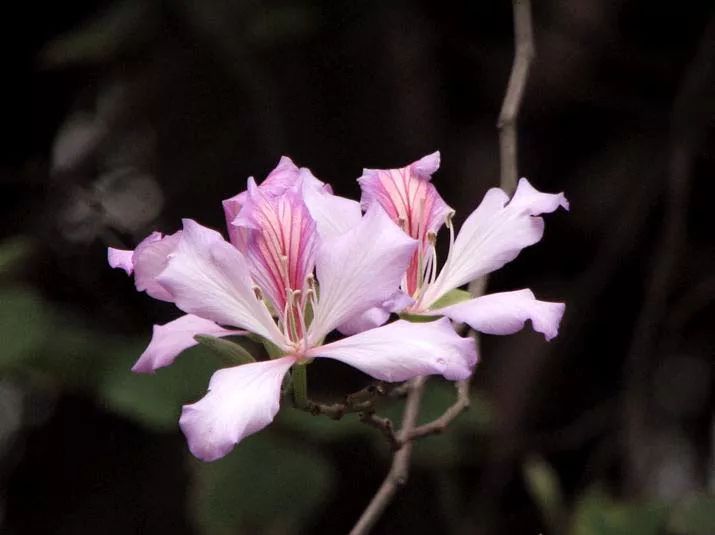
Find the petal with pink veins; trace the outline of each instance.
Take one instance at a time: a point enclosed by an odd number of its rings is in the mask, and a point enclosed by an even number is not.
[[[557,336],[559,325],[565,310],[565,303],[539,301],[529,289],[515,291],[491,294],[479,297],[440,309],[431,312],[444,315],[456,321],[468,324],[477,331],[489,334],[505,335],[517,332],[523,328],[526,321],[531,320],[534,330],[543,334],[548,341]]]
[[[292,160],[286,156],[282,156],[277,165],[262,182],[260,187],[264,194],[270,197],[279,196],[287,189],[295,185],[298,180],[299,170]],[[233,222],[241,211],[247,199],[247,190],[242,192],[222,202],[228,231],[231,243],[245,253],[245,231],[234,226]]]
[[[316,224],[303,201],[299,187],[286,189],[280,196],[271,197],[265,194],[251,178],[248,187],[248,196],[242,211],[234,221],[234,225],[248,230],[246,256],[250,264],[253,277],[258,285],[267,295],[277,310],[282,311],[286,304],[287,297],[286,290],[304,290],[306,278],[313,271],[317,241]]]
[[[189,448],[193,455],[204,461],[214,461],[224,456],[232,450],[234,446],[244,438],[266,427],[274,418],[279,408],[282,381],[285,374],[295,361],[295,357],[284,357],[273,360],[246,364],[216,371],[210,380],[208,393],[198,402],[184,406],[180,417],[179,424],[187,439]]]
[[[280,347],[284,347],[284,339],[265,305],[256,296],[247,261],[243,255],[217,232],[202,226],[190,219],[184,219],[181,239],[166,268],[156,280],[173,295],[176,305],[184,311],[221,324],[239,327],[264,337]]]
[[[452,210],[444,201],[430,181],[432,175],[440,166],[440,152],[435,152],[403,168],[383,170],[379,169],[364,169],[363,174],[358,180],[362,190],[361,203],[366,210],[373,202],[378,202],[388,214],[394,222],[403,224],[404,230],[415,239],[424,239],[428,231],[436,232],[444,223],[447,216]]]
[[[435,152],[403,168],[386,170],[366,169],[358,180],[362,190],[361,202],[364,208],[376,202],[383,208],[393,221],[399,225],[406,233],[420,242],[420,249],[415,252],[406,271],[405,289],[408,294],[415,295],[423,275],[423,264],[430,248],[429,234],[437,232],[445,222],[448,215],[452,210],[443,200],[430,180],[432,173],[436,172],[440,164],[440,153]]]
[[[149,344],[132,368],[135,373],[152,373],[157,369],[171,365],[179,354],[185,350],[198,344],[193,336],[200,334],[218,337],[245,334],[245,331],[232,330],[226,329],[211,321],[192,315],[188,314],[163,325],[154,325],[152,338]]]
[[[442,318],[436,321],[425,323],[413,323],[401,320],[308,350],[306,356],[331,358],[343,362],[360,370],[377,379],[392,382],[403,381],[421,375],[439,374],[450,380],[459,380],[467,378],[472,372],[477,360],[476,345],[474,340],[457,335],[448,319]]]
[[[316,259],[316,273],[319,284],[319,296],[309,334],[311,346],[319,343],[331,330],[371,308],[380,305],[397,291],[409,260],[418,243],[400,230],[378,205],[372,205],[357,226],[335,238],[322,241]]]
[[[466,219],[459,232],[442,269],[434,283],[428,288],[420,301],[423,307],[427,308],[444,294],[450,291],[498,269],[518,256],[522,249],[536,243],[541,239],[544,229],[544,220],[538,214],[553,212],[560,206],[567,209],[568,203],[562,194],[548,194],[539,192],[532,187],[527,180],[521,178],[511,203],[502,189],[492,188],[487,192],[482,202],[472,214]]]

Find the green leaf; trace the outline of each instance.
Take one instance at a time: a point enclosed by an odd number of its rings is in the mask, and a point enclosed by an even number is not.
[[[696,494],[685,499],[676,505],[670,516],[668,524],[669,531],[679,535],[711,535],[715,533],[715,496],[704,494]]]
[[[197,342],[211,351],[228,363],[234,365],[255,362],[255,358],[245,349],[237,343],[217,337],[206,335],[197,335],[193,337]]]
[[[32,252],[32,243],[29,239],[22,236],[16,236],[6,240],[0,244],[0,276],[4,275],[10,272],[17,270]]]
[[[527,459],[523,467],[524,477],[530,493],[542,512],[545,520],[551,527],[554,532],[558,530],[559,522],[563,515],[563,498],[558,476],[552,467],[540,457],[533,456]]]
[[[108,408],[155,430],[176,430],[182,404],[196,400],[205,394],[210,376],[215,369],[214,361],[205,349],[199,347],[191,349],[182,354],[172,366],[158,370],[155,374],[137,374],[130,371],[131,366],[141,352],[142,346],[131,347],[125,343],[122,355],[116,357],[113,364],[106,369],[102,381],[98,386],[98,394]]]
[[[442,316],[421,315],[405,313],[398,314],[400,318],[410,322],[417,323],[425,323],[432,322],[438,320]]]
[[[44,304],[42,297],[34,291],[18,287],[0,288],[0,339],[2,343],[0,350],[0,369],[14,367],[36,355],[51,332],[51,319]]]
[[[317,441],[328,442],[359,437],[371,438],[372,434],[379,435],[375,430],[360,422],[357,414],[347,414],[339,420],[334,420],[324,415],[313,415],[301,410],[287,407],[280,411],[275,423],[282,428]]]
[[[191,505],[193,515],[201,533],[208,535],[226,535],[238,533],[295,533],[300,531],[300,526],[318,511],[327,501],[335,480],[335,476],[332,467],[318,451],[301,447],[297,444],[277,437],[269,429],[241,442],[232,453],[217,462],[207,464],[195,461],[193,497]]]
[[[658,535],[662,532],[668,513],[668,506],[657,502],[633,503],[618,502],[614,500],[597,487],[586,493],[578,502],[572,519],[573,535]]]
[[[453,289],[437,299],[434,303],[430,308],[435,309],[443,308],[448,306],[462,302],[473,298],[472,294],[465,290],[457,289]]]

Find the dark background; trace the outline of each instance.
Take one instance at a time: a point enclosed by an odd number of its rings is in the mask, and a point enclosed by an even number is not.
[[[284,153],[344,194],[357,197],[360,169],[399,167],[439,148],[443,162],[434,182],[461,222],[499,178],[496,120],[513,59],[512,15],[510,2],[344,1],[261,2],[125,1],[6,5],[1,102],[3,138],[0,152],[0,532],[9,534],[244,533],[344,533],[350,528],[383,478],[390,461],[388,445],[353,417],[337,423],[284,408],[276,425],[244,442],[224,460],[205,466],[190,458],[176,422],[181,404],[200,397],[217,362],[195,349],[151,378],[133,376],[128,369],[148,341],[151,325],[177,317],[172,307],[136,293],[129,279],[106,265],[106,245],[131,248],[152,229],[172,233],[186,216],[219,229],[224,224],[220,201],[243,189],[248,175],[262,179]],[[519,123],[520,172],[542,191],[565,191],[573,209],[548,216],[544,240],[490,278],[490,291],[530,287],[540,298],[568,303],[560,336],[549,344],[528,329],[512,337],[482,337],[482,361],[474,377],[474,406],[443,436],[425,439],[417,445],[410,481],[387,510],[374,533],[538,534],[715,534],[713,388],[715,288],[711,182],[714,170],[715,11],[711,2],[540,0],[533,7],[536,54]],[[316,396],[334,400],[364,385],[368,379],[345,367],[318,363],[311,368],[311,388]],[[429,383],[425,413],[436,415],[451,402],[451,387],[435,379]]]

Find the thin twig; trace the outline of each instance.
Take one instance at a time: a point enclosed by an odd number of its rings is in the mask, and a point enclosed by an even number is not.
[[[403,440],[410,441],[427,436],[442,433],[456,417],[469,407],[470,403],[469,392],[469,379],[456,382],[457,397],[456,401],[440,416],[431,422],[415,427]]]
[[[441,432],[465,409],[469,406],[469,379],[457,383],[457,400],[439,417],[431,422],[415,427],[424,386],[425,377],[418,377],[408,384],[407,399],[401,429],[397,436],[397,448],[389,473],[352,530],[349,535],[362,535],[367,534],[381,515],[396,493],[406,482],[408,474],[413,440]],[[534,51],[530,4],[530,0],[513,0],[515,55],[506,94],[503,103],[498,122],[500,133],[500,156],[501,166],[500,187],[508,193],[512,193],[516,188],[517,170],[517,138],[516,123]],[[487,279],[483,277],[470,284],[469,291],[476,297],[482,295],[485,288]],[[472,332],[476,344],[478,344],[477,334]],[[368,423],[375,423],[372,418]]]
[[[381,417],[375,414],[374,410],[369,410],[360,413],[360,421],[377,429],[385,436],[390,444],[391,448],[395,451],[399,450],[403,444],[394,431],[394,427],[392,422],[389,418]]]
[[[390,470],[387,476],[367,507],[350,533],[350,535],[366,535],[374,525],[392,499],[397,490],[406,484],[409,472],[409,468],[412,449],[412,443],[408,442],[394,454]],[[425,382],[425,377],[417,377],[410,382],[408,394],[402,421],[402,426],[398,434],[398,439],[402,441],[407,437],[414,427],[417,419]]]
[[[514,58],[506,92],[502,105],[497,124],[500,132],[500,149],[501,187],[508,192],[514,191],[516,187],[517,175],[517,149],[518,145],[517,132],[517,120],[531,64],[535,54],[532,26],[530,0],[513,0],[515,48]]]
[[[385,383],[381,382],[377,382],[369,385],[361,390],[346,396],[343,402],[329,403],[324,403],[316,402],[307,398],[303,406],[294,405],[299,409],[306,411],[314,415],[324,415],[335,420],[340,420],[345,414],[369,411],[373,411],[378,397],[388,395],[391,391]]]

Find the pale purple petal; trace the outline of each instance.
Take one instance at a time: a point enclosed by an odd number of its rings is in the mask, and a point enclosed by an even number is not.
[[[131,275],[133,271],[133,265],[132,258],[135,251],[117,249],[109,247],[107,256],[109,265],[113,268],[119,268],[124,270],[129,275]]]
[[[340,333],[347,336],[352,335],[371,329],[378,327],[386,323],[390,316],[391,312],[382,306],[377,306],[370,308],[364,312],[350,319],[337,327]]]
[[[171,235],[164,236],[160,233],[154,232],[139,244],[134,251],[133,260],[135,283],[137,290],[144,291],[153,298],[166,301],[173,302],[173,295],[157,281],[158,275],[166,268],[169,256],[174,252],[180,240],[181,230]]]
[[[521,179],[512,201],[508,203],[508,196],[501,189],[495,188],[489,190],[481,203],[463,224],[443,268],[435,281],[427,290],[420,301],[421,305],[426,308],[450,290],[456,288],[498,269],[515,258],[523,248],[535,244],[541,239],[544,229],[544,220],[537,215],[554,211],[560,206],[567,208],[568,204],[563,194],[547,194],[539,192],[532,187],[526,179]]]
[[[523,211],[532,215],[539,215],[545,213],[551,213],[561,207],[568,211],[570,207],[568,201],[562,193],[554,194],[542,193],[535,189],[526,178],[521,178],[513,197],[509,203],[512,210]]]
[[[139,373],[152,373],[157,369],[171,365],[181,352],[197,344],[194,336],[200,334],[218,337],[245,334],[245,331],[232,330],[226,329],[211,321],[192,315],[188,314],[163,325],[154,325],[152,339],[148,346],[133,366],[132,371]]]
[[[277,311],[283,311],[286,304],[288,290],[305,290],[306,277],[313,272],[317,242],[316,224],[302,199],[302,193],[299,187],[286,189],[280,196],[267,196],[253,181],[249,181],[248,196],[242,211],[234,221],[234,225],[248,229],[246,256],[249,261],[253,278],[270,300]]]
[[[515,333],[523,328],[526,321],[531,320],[534,330],[543,334],[548,341],[557,336],[560,322],[566,306],[562,303],[539,301],[529,289],[492,294],[479,297],[440,309],[432,312],[442,314],[456,321],[468,324],[476,330],[484,333],[503,335]]]
[[[285,374],[295,361],[295,357],[284,357],[273,360],[246,364],[216,371],[211,379],[208,392],[200,401],[183,407],[179,424],[187,439],[189,448],[193,455],[204,461],[214,461],[228,454],[237,443],[247,436],[261,430],[273,420],[279,408],[282,381]]]
[[[166,268],[157,279],[172,295],[177,306],[184,311],[221,324],[243,328],[266,338],[280,347],[284,346],[284,339],[264,304],[257,299],[246,259],[239,251],[224,240],[220,234],[186,218],[181,239]]]
[[[395,223],[399,223],[412,238],[423,240],[429,231],[436,232],[444,223],[447,216],[452,210],[444,201],[430,181],[432,173],[438,169],[440,159],[438,151],[403,168],[383,170],[375,169],[364,169],[363,174],[358,180],[362,190],[361,204],[365,210],[375,202],[379,203]]]
[[[445,222],[452,209],[446,204],[430,181],[432,173],[438,169],[440,161],[439,152],[435,152],[403,168],[386,170],[365,169],[362,176],[358,179],[362,190],[361,204],[366,208],[375,202],[380,205],[394,222],[400,226],[406,233],[420,242],[421,246],[414,254],[406,271],[406,277],[403,286],[408,295],[414,295],[420,285],[427,256],[431,254],[430,234],[437,232]]]
[[[439,374],[450,380],[459,380],[467,378],[472,372],[477,360],[476,345],[473,339],[457,336],[448,319],[442,318],[436,321],[427,323],[413,323],[402,320],[357,334],[344,339],[309,350],[306,356],[331,358],[348,364],[380,380],[393,382],[402,381],[421,375]]]
[[[439,169],[441,161],[441,156],[439,151],[435,151],[434,153],[430,154],[411,164],[411,166],[415,173],[427,180],[431,180],[431,175],[435,173]]]
[[[266,195],[270,197],[281,195],[287,189],[294,186],[297,183],[299,170],[289,157],[282,156],[277,165],[269,174],[260,185],[262,192]],[[247,199],[247,191],[244,191],[222,202],[226,219],[226,223],[231,243],[245,253],[245,230],[234,226],[233,222],[241,211]]]
[[[310,331],[310,344],[318,344],[328,332],[372,307],[380,305],[397,290],[410,258],[418,243],[405,234],[390,220],[379,206],[373,204],[356,227],[335,238],[323,241],[320,245],[316,260],[316,272],[319,285],[319,297]]]
[[[406,309],[414,303],[414,299],[401,291],[397,291],[380,305],[369,309],[361,314],[357,315],[338,327],[338,330],[345,335],[351,335],[383,325],[389,318],[391,313],[398,313]]]
[[[362,212],[358,202],[333,194],[325,187],[317,187],[315,182],[306,177],[303,183],[303,197],[306,205],[311,215],[316,222],[319,236],[323,239],[328,239],[336,237],[356,226],[361,220]],[[301,168],[301,173],[305,172]]]

